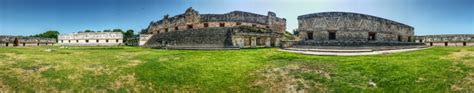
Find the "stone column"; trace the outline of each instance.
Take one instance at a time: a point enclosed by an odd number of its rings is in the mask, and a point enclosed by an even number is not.
[[[256,48],[256,37],[251,37],[251,48]]]
[[[243,48],[244,48],[244,42],[243,38],[238,38],[240,37],[234,39],[237,39],[235,40],[236,42],[236,47]]]
[[[265,43],[265,47],[271,47],[271,38],[270,37],[266,37]]]
[[[280,42],[279,38],[275,38],[275,47],[279,47],[280,46]]]

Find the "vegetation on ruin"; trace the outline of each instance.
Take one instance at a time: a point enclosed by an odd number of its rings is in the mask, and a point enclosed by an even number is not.
[[[264,33],[271,32],[271,30],[266,28],[262,28],[250,26],[242,25],[237,27],[241,28],[239,29],[244,29],[249,31],[254,32]]]
[[[71,47],[67,48],[53,47],[32,47],[0,48],[0,89],[18,91],[80,91],[84,92],[93,91],[113,92],[138,91],[255,91],[299,91],[303,90],[318,91],[330,91],[334,92],[343,91],[368,91],[423,92],[474,91],[474,47],[436,47],[424,50],[410,52],[368,56],[343,57],[331,56],[313,56],[282,52],[275,49],[249,49],[216,51],[212,50],[166,50],[119,46],[117,47]]]

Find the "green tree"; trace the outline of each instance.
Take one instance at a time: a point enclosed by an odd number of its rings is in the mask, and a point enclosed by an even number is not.
[[[57,38],[60,33],[58,31],[54,30],[50,30],[46,31],[46,32],[34,35],[31,37],[35,37],[50,38]]]
[[[91,30],[90,30],[86,30],[83,32],[95,32]]]
[[[134,30],[130,29],[128,30],[124,33],[124,39],[127,40],[133,38],[134,34]]]
[[[147,31],[147,29],[142,29],[140,32],[140,34],[145,34]]]
[[[293,35],[299,36],[299,31],[295,30],[293,30]]]
[[[121,29],[113,29],[112,32],[120,32],[124,33],[125,32]]]
[[[111,32],[111,30],[107,29],[105,30],[102,31],[104,32]]]

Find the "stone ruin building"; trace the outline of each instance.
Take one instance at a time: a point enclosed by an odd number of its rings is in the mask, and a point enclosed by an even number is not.
[[[81,33],[62,34],[58,36],[58,45],[67,46],[107,46],[122,45],[123,43],[123,33],[119,32],[79,32]]]
[[[14,47],[19,46],[17,47],[30,46],[51,46],[55,44],[56,43],[56,39],[52,38],[43,38],[35,37],[17,36],[0,36],[0,47]]]
[[[364,46],[394,46],[417,45],[415,42],[414,29],[413,27],[397,22],[390,20],[374,16],[364,14],[345,12],[321,12],[298,16],[298,29],[299,35],[301,40],[294,46],[296,47],[307,46],[305,47],[324,46],[335,46],[350,47],[357,46],[355,47]]]
[[[474,34],[454,34],[450,35],[435,35],[417,36],[416,38],[416,42],[418,43],[422,43],[428,46],[474,46]]]
[[[188,8],[185,13],[170,17],[166,14],[163,19],[155,22],[151,22],[147,30],[147,34],[142,34],[140,37],[139,45],[147,47],[158,48],[196,49],[211,49],[215,48],[219,49],[228,48],[245,48],[268,47],[276,47],[280,46],[280,39],[281,35],[286,29],[286,19],[276,17],[276,13],[270,12],[266,15],[263,15],[240,11],[235,11],[223,14],[200,14],[192,8]]]

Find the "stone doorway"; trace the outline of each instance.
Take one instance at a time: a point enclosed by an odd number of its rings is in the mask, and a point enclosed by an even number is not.
[[[313,33],[312,32],[308,32],[307,34],[308,40],[313,40]]]
[[[448,42],[445,42],[445,46],[448,46]]]
[[[331,30],[329,31],[328,32],[328,36],[329,38],[327,39],[332,40],[336,40],[336,31],[335,30]]]
[[[467,46],[467,43],[465,42],[463,42],[463,46]]]
[[[402,36],[400,35],[398,35],[398,41],[402,42],[400,41],[402,41]]]
[[[376,39],[376,33],[374,32],[369,32],[368,35],[368,40],[371,41],[375,41]]]
[[[430,42],[430,46],[433,46],[433,42]]]
[[[13,46],[18,46],[19,44],[19,42],[17,38],[16,39],[15,37]]]
[[[251,37],[245,37],[244,40],[244,46],[246,47],[250,47],[251,45]]]

